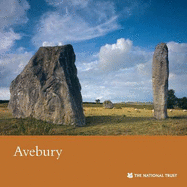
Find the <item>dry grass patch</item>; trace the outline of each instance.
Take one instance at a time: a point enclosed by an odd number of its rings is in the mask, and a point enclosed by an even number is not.
[[[15,119],[8,110],[6,105],[0,103],[0,134],[3,135],[178,135],[187,135],[187,114],[181,110],[176,110],[168,111],[169,118],[165,120],[155,120],[153,117],[152,106],[133,106],[133,105],[126,107],[122,106],[116,107],[112,109],[105,109],[100,105],[84,105],[84,112],[86,120],[86,126],[82,127],[66,126],[60,125],[56,125],[45,122],[31,118],[19,119]]]

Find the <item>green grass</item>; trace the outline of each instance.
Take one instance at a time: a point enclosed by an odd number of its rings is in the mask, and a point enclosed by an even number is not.
[[[187,135],[187,113],[180,110],[172,110],[172,112],[168,111],[168,116],[170,117],[165,120],[154,120],[152,110],[153,106],[145,104],[139,105],[141,104],[132,105],[134,104],[114,104],[115,109],[104,109],[101,104],[83,104],[86,121],[86,126],[82,127],[67,126],[61,125],[56,125],[45,122],[31,118],[18,119],[14,118],[7,108],[7,103],[2,103],[4,104],[0,104],[0,135],[103,135],[152,135],[171,135],[180,136]]]

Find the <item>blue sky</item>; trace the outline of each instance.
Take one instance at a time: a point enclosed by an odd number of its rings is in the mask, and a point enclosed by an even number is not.
[[[187,24],[186,20],[187,16],[187,2],[180,0],[176,1],[166,0],[125,0],[50,0],[0,0],[0,99],[10,99],[9,87],[11,82],[22,70],[40,46],[51,46],[68,44],[69,43],[73,45],[76,55],[76,64],[78,71],[78,75],[82,88],[83,101],[93,101],[96,99],[103,101],[109,99],[114,102],[135,101],[152,101],[152,85],[151,74],[152,58],[155,47],[158,43],[163,42],[167,44],[169,51],[169,66],[170,70],[169,83],[169,89],[174,89],[177,97],[187,97],[187,76],[186,72],[187,68]]]

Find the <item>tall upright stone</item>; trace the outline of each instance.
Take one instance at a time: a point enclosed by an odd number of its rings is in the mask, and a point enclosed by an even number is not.
[[[23,118],[31,116],[38,119],[57,124],[72,125],[83,126],[85,123],[82,104],[81,87],[77,75],[77,70],[75,64],[75,56],[73,48],[71,45],[64,45],[66,46],[46,47],[40,47],[36,53],[31,59],[22,72],[12,82],[10,88],[11,97],[9,103],[9,108],[12,112],[15,117],[19,118]]]
[[[153,94],[154,102],[153,100],[154,106],[154,117],[157,119],[163,119],[167,118],[167,106],[168,88],[168,84],[169,70],[168,51],[167,45],[164,43],[162,43],[157,45],[153,56],[152,71],[152,78],[153,90]]]

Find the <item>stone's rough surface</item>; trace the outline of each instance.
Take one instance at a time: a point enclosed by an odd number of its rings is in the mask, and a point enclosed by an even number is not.
[[[103,102],[103,107],[105,108],[112,109],[113,107],[113,103],[109,100],[107,100]]]
[[[168,85],[169,68],[168,55],[168,49],[166,44],[164,43],[162,43],[157,45],[153,56],[152,73],[153,94],[154,100],[154,117],[157,119],[163,119],[167,118],[167,105]]]
[[[71,45],[64,45],[66,46],[48,47],[40,47],[39,49],[29,62],[22,72],[12,82],[10,88],[11,97],[9,103],[9,108],[12,112],[14,116],[18,118],[22,118],[31,116],[38,119],[58,124],[72,125],[83,126],[85,122],[82,105],[81,87],[77,75],[77,70],[75,64],[75,56],[73,48]]]

